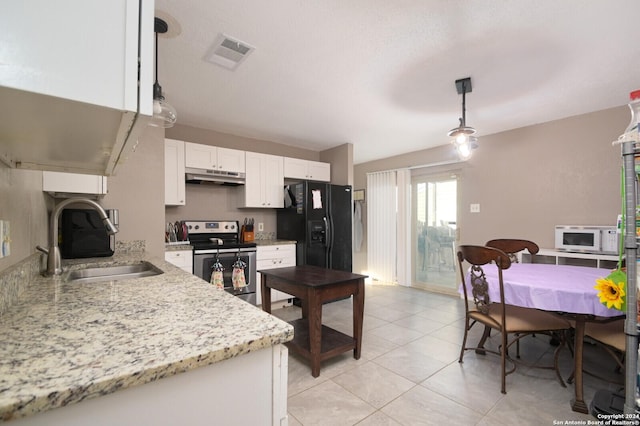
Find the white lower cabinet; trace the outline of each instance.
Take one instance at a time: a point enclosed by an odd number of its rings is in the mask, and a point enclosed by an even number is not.
[[[258,246],[256,259],[257,270],[264,270],[294,266],[296,265],[296,244],[282,244],[276,245]],[[271,290],[271,303],[276,302],[292,298],[293,296],[283,292],[275,290]],[[257,305],[262,305],[261,284],[261,274],[257,272]]]
[[[166,377],[139,386],[135,386],[23,418],[10,421],[11,426],[66,426],[103,425],[136,426],[141,424],[159,426],[187,425],[191,426],[222,425],[288,425],[287,406],[288,351],[283,344],[273,346]],[[251,406],[248,410],[247,401],[251,401]]]
[[[173,251],[165,251],[165,260],[170,263],[193,275],[193,258],[191,250],[177,250]]]

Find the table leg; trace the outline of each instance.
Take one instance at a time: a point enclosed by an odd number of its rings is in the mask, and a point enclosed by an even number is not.
[[[585,317],[578,315],[576,319],[575,328],[575,341],[574,346],[575,350],[574,359],[574,370],[575,378],[574,382],[575,392],[575,398],[571,402],[572,410],[574,411],[588,414],[589,410],[584,400],[583,389],[583,345],[585,326]]]
[[[477,346],[478,349],[475,350],[476,353],[481,355],[485,355],[487,353],[484,349],[484,345],[486,341],[490,335],[491,329],[491,327],[487,326],[486,325],[482,336]]]
[[[322,346],[322,304],[320,300],[317,296],[314,290],[310,290],[309,295],[306,299],[308,312],[309,342],[310,347],[311,363],[312,377],[318,377],[320,373],[320,358]]]
[[[271,313],[271,297],[270,289],[267,285],[267,276],[261,273],[261,289],[262,307],[263,311],[268,312],[266,313]]]
[[[362,331],[363,322],[364,304],[365,296],[364,292],[365,288],[363,279],[360,279],[358,285],[358,289],[356,294],[354,294],[353,303],[353,336],[355,340],[354,357],[356,359],[360,359],[361,355]]]

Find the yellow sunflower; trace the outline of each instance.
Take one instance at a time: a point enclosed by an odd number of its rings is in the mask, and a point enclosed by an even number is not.
[[[596,280],[596,286],[593,287],[598,291],[598,295],[600,302],[608,308],[614,308],[621,311],[626,311],[625,294],[626,273],[625,275],[623,271],[615,271],[606,278],[600,278]]]

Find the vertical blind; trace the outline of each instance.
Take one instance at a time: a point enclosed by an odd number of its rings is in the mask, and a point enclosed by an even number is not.
[[[397,190],[397,234],[396,241],[397,247],[396,264],[397,270],[396,275],[398,284],[407,286],[411,285],[412,274],[411,247],[411,173],[409,169],[396,170]]]
[[[410,174],[408,170],[367,173],[367,190],[368,194],[367,211],[367,253],[368,273],[375,280],[385,283],[394,283],[398,282],[403,285],[410,285],[410,216],[410,198],[409,194],[410,182]]]

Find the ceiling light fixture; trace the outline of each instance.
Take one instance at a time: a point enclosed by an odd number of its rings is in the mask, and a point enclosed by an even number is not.
[[[462,94],[462,117],[459,119],[460,123],[459,127],[453,129],[448,132],[448,136],[452,138],[451,142],[455,147],[458,154],[461,160],[466,160],[470,158],[472,153],[472,150],[478,148],[477,137],[473,136],[476,132],[475,128],[466,126],[466,109],[465,94],[472,92],[471,77],[456,80],[455,83],[458,94]]]
[[[154,22],[155,42],[155,81],[153,87],[153,115],[149,125],[156,127],[170,128],[176,123],[177,115],[175,108],[168,103],[163,96],[162,89],[158,81],[158,33],[165,34],[168,30],[168,24],[163,20],[156,17]]]

